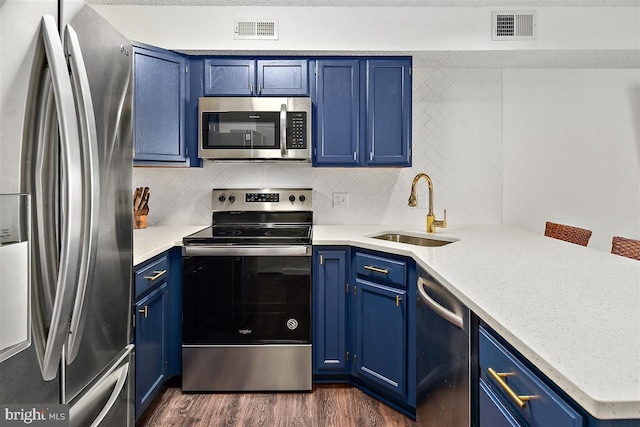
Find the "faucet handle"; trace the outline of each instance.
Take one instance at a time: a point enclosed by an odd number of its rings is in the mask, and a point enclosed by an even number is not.
[[[444,219],[442,220],[435,220],[434,218],[433,225],[434,227],[445,228],[446,228],[447,224],[446,217],[446,209],[444,209]]]

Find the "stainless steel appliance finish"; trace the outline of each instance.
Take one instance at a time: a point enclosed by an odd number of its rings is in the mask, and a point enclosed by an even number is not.
[[[212,192],[212,227],[183,238],[183,374],[182,387],[184,391],[310,391],[312,386],[311,315],[311,285],[312,191],[308,189],[217,189]]]
[[[311,146],[311,101],[309,97],[200,97],[199,101],[198,118],[198,154],[200,158],[218,160],[305,161],[310,162]]]
[[[312,350],[310,344],[296,345],[274,345],[270,344],[254,345],[249,344],[244,346],[232,345],[202,346],[183,346],[183,364],[190,367],[183,371],[182,382],[183,391],[308,391],[312,389],[312,380],[311,375],[304,375],[300,373],[312,372]]]
[[[441,285],[425,272],[420,270],[417,285],[418,294],[416,316],[417,325],[416,332],[416,369],[417,379],[416,394],[417,398],[416,417],[418,426],[434,426],[469,427],[471,423],[471,386],[470,382],[471,358],[471,329],[470,325],[471,317],[470,311]]]
[[[31,257],[31,347],[0,363],[0,403],[40,404],[59,403],[70,405],[70,425],[133,426],[133,392],[129,375],[133,371],[131,338],[132,214],[130,197],[132,164],[131,91],[131,43],[81,0],[27,2],[8,0],[0,4],[1,38],[23,48],[4,53],[0,57],[3,73],[1,106],[11,102],[12,109],[19,110],[10,122],[3,119],[2,164],[0,188],[16,188],[31,195]],[[5,162],[19,166],[4,169]],[[14,20],[20,24],[4,25]]]

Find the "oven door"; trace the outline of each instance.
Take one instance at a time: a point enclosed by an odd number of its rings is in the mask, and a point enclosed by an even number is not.
[[[183,247],[183,344],[188,345],[236,344],[240,345],[263,344],[311,344],[311,266],[310,247],[295,246],[290,248],[274,247],[239,248],[235,247],[221,248]]]

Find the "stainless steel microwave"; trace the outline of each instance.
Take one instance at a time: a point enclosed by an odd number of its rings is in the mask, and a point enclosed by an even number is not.
[[[218,160],[263,160],[267,161],[286,160],[310,161],[311,145],[311,101],[309,97],[199,97],[199,141],[198,154],[200,158]]]

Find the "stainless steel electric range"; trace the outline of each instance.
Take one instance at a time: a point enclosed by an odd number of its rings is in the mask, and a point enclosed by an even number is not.
[[[268,189],[213,189],[212,194],[212,227],[183,238],[183,366],[182,391],[308,391],[312,389],[311,303],[312,190],[306,188]]]

